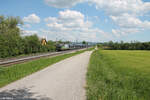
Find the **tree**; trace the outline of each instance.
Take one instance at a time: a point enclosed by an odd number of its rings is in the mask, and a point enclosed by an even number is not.
[[[40,51],[40,48],[41,44],[37,35],[32,35],[30,36],[26,36],[24,39],[24,43],[25,49],[24,50],[25,54],[34,53],[36,53]]]
[[[110,48],[108,49],[117,50],[150,50],[150,42],[143,42],[143,43],[136,41],[131,41],[131,43],[124,43],[122,40],[119,44],[118,42],[114,43],[111,41],[109,42],[107,42],[103,43],[103,46],[107,46]]]
[[[38,36],[36,35],[27,36],[23,37],[21,35],[21,31],[19,27],[18,26],[23,24],[19,17],[13,17],[9,16],[11,17],[0,16],[0,58],[8,57],[12,56],[16,56],[22,54],[28,54],[32,53],[43,52],[54,51],[56,48],[54,42],[50,41],[48,41],[48,44],[43,46],[41,45],[41,41],[40,41]],[[60,40],[59,42],[61,42]]]
[[[56,49],[55,43],[54,42],[49,40],[49,42],[48,40],[46,47],[47,45],[47,50],[50,51],[55,51]]]
[[[1,47],[0,53],[0,57],[15,56],[22,53],[23,49],[22,51],[23,47],[22,49],[21,44],[22,38],[20,36],[20,28],[19,30],[18,25],[22,24],[21,19],[20,21],[19,17],[7,17],[5,18],[4,16],[0,16],[0,49]]]
[[[86,44],[86,41],[83,41],[82,44]]]

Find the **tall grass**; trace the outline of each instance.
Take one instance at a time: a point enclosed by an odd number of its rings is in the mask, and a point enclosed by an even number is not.
[[[90,100],[150,100],[150,52],[148,51],[123,51],[103,50],[94,51],[90,59],[87,76],[87,99]]]
[[[4,86],[12,82],[24,77],[40,70],[46,67],[62,60],[69,57],[82,53],[87,50],[80,50],[82,51],[78,51],[74,53],[66,54],[54,57],[48,58],[43,58],[36,60],[28,62],[22,63],[23,64],[18,64],[7,67],[0,67],[0,87]]]

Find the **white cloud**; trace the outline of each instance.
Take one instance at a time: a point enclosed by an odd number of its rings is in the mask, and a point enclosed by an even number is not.
[[[148,21],[142,21],[138,18],[135,16],[130,15],[127,13],[125,13],[119,16],[110,16],[110,17],[116,24],[117,25],[118,25],[120,29],[114,30],[113,28],[112,32],[114,35],[118,37],[118,36],[130,34],[139,32],[145,30],[149,30],[150,28],[150,22]]]
[[[115,25],[119,27],[118,29],[112,29],[112,34],[113,34],[118,37],[119,37],[126,33],[126,32],[130,33],[135,32],[133,33],[139,32],[145,30],[149,30],[150,28],[150,21],[146,20],[142,20],[138,17],[146,16],[150,10],[150,2],[145,2],[141,0],[45,0],[46,3],[51,6],[58,8],[66,8],[74,6],[78,3],[87,2],[89,3],[89,5],[93,4],[96,6],[97,10],[103,10],[106,14],[106,15],[110,17],[115,24]],[[60,27],[65,30],[67,26],[68,27],[77,27],[72,29],[80,29],[84,27],[85,28],[85,24],[88,25],[84,20],[86,20],[85,19],[84,15],[79,13],[80,12],[74,12],[74,13],[68,10],[68,11],[59,13],[59,18],[50,18],[49,20],[56,22],[58,23],[54,25],[57,27]],[[46,25],[49,26],[55,26],[53,25],[49,25],[53,23],[50,23]],[[87,26],[86,28],[92,26],[92,24],[90,21],[91,25]],[[69,21],[69,19],[74,21],[73,22]],[[105,22],[107,23],[108,19],[106,19]],[[74,20],[75,18],[76,20],[76,21]],[[58,21],[53,21],[56,20]],[[78,17],[80,18],[77,18]],[[63,21],[65,22],[62,22]]]
[[[29,24],[25,24],[24,23],[23,28],[30,28],[32,26]]]
[[[77,11],[71,10],[64,10],[66,11],[61,11],[59,12],[59,16],[57,17],[49,17],[45,19],[45,20],[47,27],[49,27],[50,30],[41,30],[44,31],[52,35],[52,37],[58,38],[62,38],[66,40],[70,40],[73,41],[77,40],[84,41],[82,40],[91,41],[98,41],[106,39],[106,40],[111,38],[108,34],[108,33],[105,32],[97,28],[93,28],[93,23],[91,21],[87,20],[86,20],[85,16],[81,13]]]
[[[110,16],[110,17],[115,23],[121,27],[127,28],[131,28],[140,27],[138,28],[142,27],[142,24],[143,22],[134,16],[132,16],[126,13],[122,14],[124,15],[116,16]]]
[[[33,23],[31,24],[36,23],[40,23],[40,17],[39,17],[35,14],[31,14],[28,16],[23,18],[23,21],[29,23]]]
[[[146,20],[142,21],[139,17],[145,16],[149,11],[150,13],[150,3],[148,2],[144,2],[141,0],[90,0],[90,4],[91,3],[95,4],[97,9],[104,10],[106,14],[107,15],[108,15],[116,25],[117,27],[118,25],[118,29],[112,29],[112,34],[113,34],[117,37],[124,35],[135,33],[145,30],[149,30],[150,28],[150,21]]]
[[[120,31],[118,30],[112,29],[112,33],[117,37],[120,37]]]
[[[69,10],[64,10],[66,11],[61,11],[59,12],[59,16],[58,18],[54,17],[49,17],[44,20],[48,23],[47,26],[53,29],[57,29],[58,27],[58,30],[65,30],[63,29],[72,30],[79,30],[84,28],[88,28],[92,26],[92,22],[91,22],[87,20],[85,22],[85,16],[81,13],[77,11]]]
[[[134,34],[140,32],[141,30],[142,29],[134,28],[122,28],[120,29],[112,29],[112,34],[115,36],[120,38],[121,36],[125,36],[130,34]]]
[[[60,19],[68,19],[69,17],[70,20],[79,19],[83,20],[84,19],[84,15],[81,13],[77,11],[70,10],[66,10],[64,11],[60,11],[59,14]]]
[[[45,18],[44,21],[47,22],[55,22],[57,19],[54,17],[47,17],[49,18]]]
[[[38,31],[32,30],[22,30],[22,32],[24,36],[29,35],[38,34]]]
[[[58,8],[68,8],[73,6],[77,4],[78,3],[80,3],[85,1],[87,0],[44,0],[47,5]]]
[[[95,4],[97,9],[101,9],[101,8],[105,10],[108,13],[112,15],[117,14],[117,15],[121,13],[128,13],[126,12],[131,13],[138,14],[145,13],[149,11],[150,11],[150,3],[148,2],[144,2],[141,0],[44,0],[46,4],[49,4],[47,5],[52,6],[58,8],[68,8],[74,6],[78,3],[87,2],[89,2],[89,4]]]
[[[137,14],[140,15],[138,14],[143,14],[149,11],[150,11],[150,3],[148,2],[144,2],[141,0],[89,0],[90,2],[95,4],[97,9],[103,9],[105,10],[107,14],[112,15],[119,15],[123,13]]]

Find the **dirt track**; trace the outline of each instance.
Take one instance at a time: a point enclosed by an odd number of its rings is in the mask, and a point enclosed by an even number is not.
[[[42,100],[84,100],[86,99],[84,85],[85,87],[85,81],[86,71],[88,64],[89,59],[92,52],[91,51],[87,51],[87,52],[81,54],[64,60],[57,63],[38,72],[24,78],[11,84],[7,85],[7,86],[0,89],[0,100],[3,99],[13,99],[21,100],[19,99],[28,100],[37,100],[35,99]]]

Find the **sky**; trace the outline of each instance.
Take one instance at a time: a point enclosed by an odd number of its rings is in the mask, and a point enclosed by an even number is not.
[[[20,27],[24,35],[28,35],[37,34],[40,38],[44,37],[48,40],[77,41],[83,41],[98,42],[115,41],[120,41],[122,40],[127,42],[134,41],[142,41],[140,42],[150,41],[150,0],[1,0],[0,7],[0,15],[9,16],[19,16],[25,24]]]

